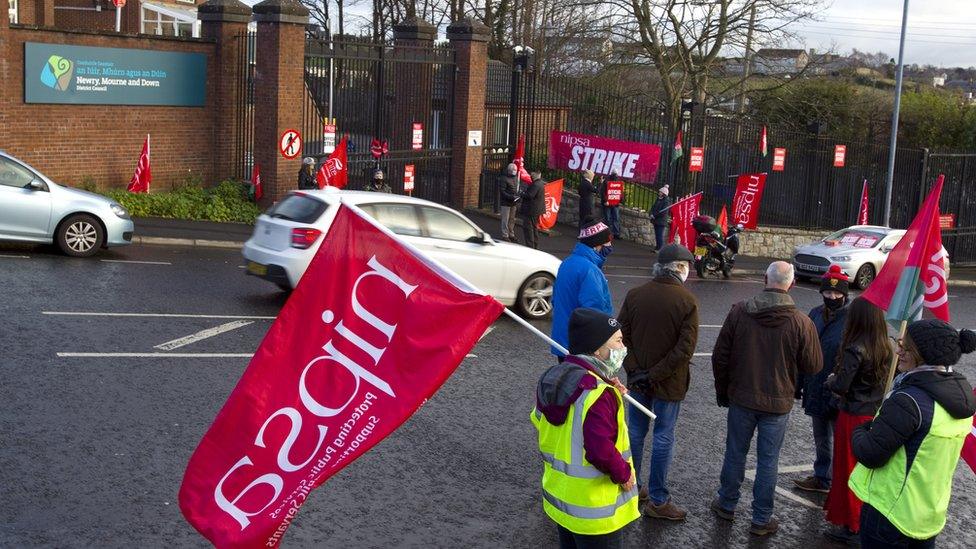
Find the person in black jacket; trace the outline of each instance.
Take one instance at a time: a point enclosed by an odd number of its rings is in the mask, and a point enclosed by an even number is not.
[[[670,222],[670,213],[669,209],[672,205],[669,196],[669,185],[664,185],[659,190],[658,196],[649,213],[655,231],[656,247],[654,251],[657,252],[665,245],[665,232]]]
[[[537,224],[539,217],[545,213],[545,181],[538,170],[530,173],[533,181],[521,194],[522,198],[520,210],[520,216],[522,218],[524,245],[538,250],[538,229]]]
[[[837,352],[840,346],[848,311],[849,279],[837,266],[832,266],[822,279],[820,291],[824,302],[810,311],[809,315],[818,331],[822,351],[824,368],[816,375],[801,375],[797,385],[798,391],[795,396],[802,399],[802,406],[806,415],[810,416],[815,444],[816,455],[812,475],[802,479],[793,479],[797,488],[807,491],[827,493],[831,488],[834,425],[837,409],[830,391],[824,385],[836,361]]]
[[[307,157],[303,159],[303,163],[298,175],[298,189],[305,190],[317,189],[318,187],[315,177],[315,159],[311,157]]]
[[[497,179],[500,206],[501,222],[501,239],[512,242],[516,242],[515,230],[516,218],[518,214],[518,203],[520,199],[519,192],[519,186],[518,167],[513,162],[507,165],[503,174],[499,175]]]
[[[578,190],[579,198],[579,226],[581,230],[588,219],[593,216],[593,201],[596,194],[596,188],[594,184],[594,179],[595,175],[593,171],[587,169],[582,171],[582,178],[580,182]]]

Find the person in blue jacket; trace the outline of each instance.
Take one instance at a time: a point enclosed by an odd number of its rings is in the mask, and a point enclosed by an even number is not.
[[[815,445],[816,457],[814,463],[814,474],[801,479],[794,479],[795,487],[806,491],[828,493],[831,488],[834,422],[837,416],[837,403],[824,384],[835,367],[837,354],[842,340],[848,310],[849,278],[834,264],[822,278],[820,290],[824,304],[815,308],[808,314],[818,331],[823,357],[823,369],[816,375],[802,375],[797,386],[796,398],[801,398],[804,411],[811,419]]]
[[[557,273],[553,295],[552,339],[564,347],[568,348],[568,331],[569,319],[572,311],[580,307],[592,308],[612,316],[613,310],[608,282],[601,269],[607,257],[612,251],[612,231],[604,222],[589,217],[582,225],[577,243],[570,256],[563,261]],[[562,360],[563,354],[553,346],[552,353]]]

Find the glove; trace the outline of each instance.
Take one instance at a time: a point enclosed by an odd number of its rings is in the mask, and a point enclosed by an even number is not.
[[[727,396],[721,395],[717,395],[717,403],[719,407],[728,408],[730,404],[729,399]]]

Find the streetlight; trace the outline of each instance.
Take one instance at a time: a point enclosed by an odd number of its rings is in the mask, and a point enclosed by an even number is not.
[[[886,183],[884,218],[884,226],[890,226],[890,219],[893,184],[893,178],[896,156],[897,138],[904,68],[904,50],[905,46],[909,0],[904,0],[903,16],[901,30],[898,63],[896,71],[896,84],[894,110],[892,118],[889,159]]]

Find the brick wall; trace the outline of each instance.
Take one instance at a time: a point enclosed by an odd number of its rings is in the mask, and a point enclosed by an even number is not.
[[[154,189],[169,188],[191,176],[201,176],[206,183],[214,183],[220,175],[215,168],[215,142],[221,135],[216,124],[215,45],[212,41],[122,36],[31,28],[4,29],[0,25],[0,47],[4,46],[2,33],[6,31],[8,38],[5,49],[0,49],[0,64],[7,60],[7,76],[0,94],[0,121],[5,128],[0,135],[0,148],[29,163],[56,181],[75,185],[87,176],[93,177],[100,187],[125,186],[133,172],[146,134],[152,133],[152,168]],[[25,104],[23,99],[24,45],[26,41],[84,46],[112,47],[208,54],[207,102],[205,108],[145,106]]]

